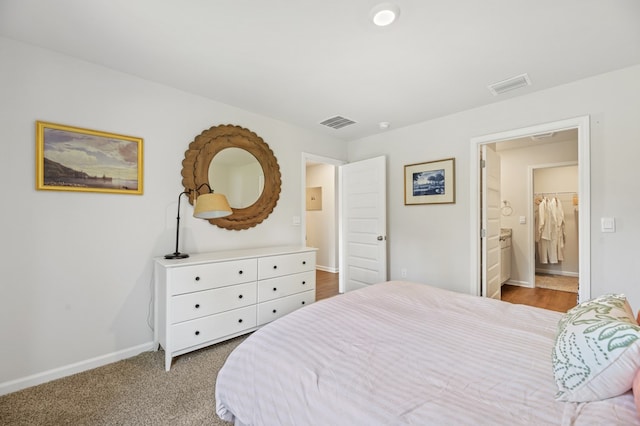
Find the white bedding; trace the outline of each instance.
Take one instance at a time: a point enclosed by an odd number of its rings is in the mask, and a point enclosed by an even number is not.
[[[501,425],[591,424],[622,425],[640,424],[631,392],[605,401],[586,403],[555,402],[556,387],[552,373],[551,354],[560,313],[456,293],[420,284],[394,281],[380,284],[318,302],[294,312],[258,330],[234,350],[219,373],[215,390],[217,414],[223,419],[246,425],[442,425],[446,424]]]

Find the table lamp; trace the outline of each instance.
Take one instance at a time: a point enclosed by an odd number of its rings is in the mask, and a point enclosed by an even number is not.
[[[223,194],[216,194],[207,183],[203,183],[197,189],[187,189],[179,194],[178,199],[175,251],[172,253],[165,255],[165,259],[181,259],[190,257],[187,253],[178,252],[180,219],[180,202],[183,194],[191,195],[193,193],[195,197],[194,202],[194,217],[205,219],[212,219],[224,217],[233,213],[233,212],[226,198]],[[205,186],[208,188],[209,192],[198,196],[199,190]]]

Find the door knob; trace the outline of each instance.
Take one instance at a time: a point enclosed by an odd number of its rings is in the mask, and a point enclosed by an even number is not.
[[[377,239],[379,241],[381,241],[385,238],[382,236],[378,236]]]

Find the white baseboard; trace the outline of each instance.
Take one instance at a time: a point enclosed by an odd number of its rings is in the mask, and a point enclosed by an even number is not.
[[[539,268],[536,268],[535,271],[536,273],[540,273],[553,275],[557,275],[573,277],[579,277],[579,273],[577,272],[565,271],[552,270]]]
[[[517,286],[529,288],[533,288],[533,287],[528,281],[524,281],[514,280],[509,279],[504,283],[502,284],[507,284]]]
[[[95,368],[138,355],[143,352],[154,350],[154,343],[150,342],[141,345],[82,361],[29,376],[6,382],[0,384],[0,396],[14,392],[54,380]]]
[[[328,267],[320,265],[316,265],[316,269],[327,272],[334,273],[338,273],[340,269],[336,268]]]

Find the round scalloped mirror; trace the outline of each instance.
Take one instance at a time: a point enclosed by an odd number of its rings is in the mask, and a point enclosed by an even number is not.
[[[191,142],[182,163],[182,184],[186,190],[197,188],[205,182],[216,192],[226,195],[234,212],[226,217],[208,220],[218,227],[233,230],[249,229],[264,221],[271,213],[277,204],[281,188],[281,176],[278,163],[272,151],[262,138],[248,129],[232,125],[222,125],[212,127],[204,131]],[[235,161],[235,166],[229,163]],[[245,169],[241,174],[239,169]]]

